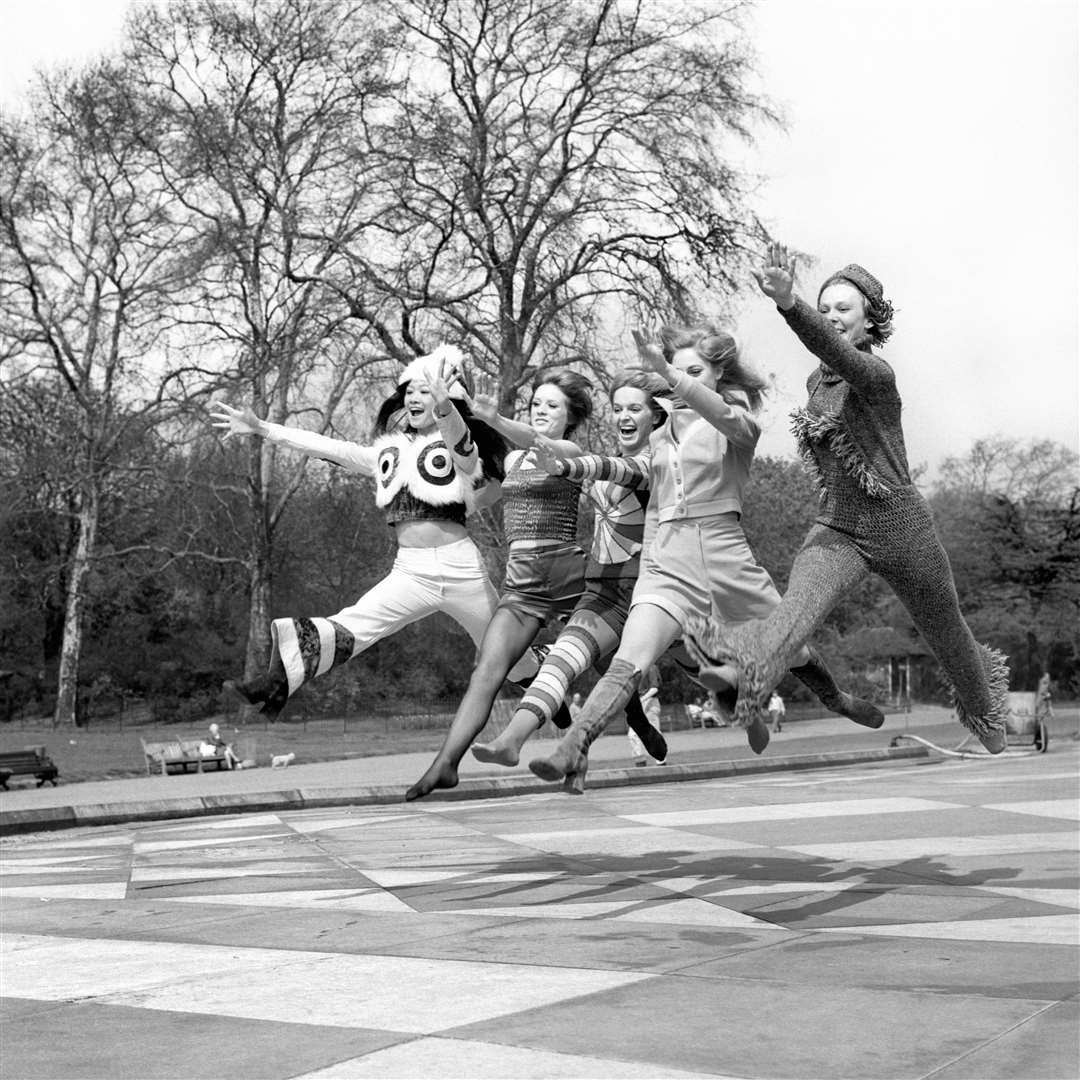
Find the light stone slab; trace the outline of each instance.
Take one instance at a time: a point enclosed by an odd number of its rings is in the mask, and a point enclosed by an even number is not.
[[[0,887],[0,899],[5,898],[30,897],[45,899],[122,899],[127,895],[128,882],[124,880],[116,882],[78,883],[14,886]]]
[[[1080,925],[1074,915],[1026,917],[883,925],[866,925],[835,927],[814,927],[815,933],[840,933],[852,936],[868,934],[877,936],[1005,942],[1067,946],[1080,946]]]
[[[415,910],[393,895],[382,890],[369,890],[361,892],[354,890],[296,890],[290,891],[173,896],[165,898],[161,902],[178,903],[202,903],[222,905],[311,909],[316,908],[320,909],[401,913],[416,914]]]
[[[470,880],[468,870],[444,871],[417,869],[380,869],[368,868],[360,871],[364,876],[384,888],[395,888],[438,883],[458,879],[465,881]]]
[[[110,995],[100,999],[108,1003],[174,1011],[205,1013],[284,1022],[367,1028],[426,1034],[528,1010],[654,978],[646,973],[385,956],[310,954],[277,950],[278,966],[259,964],[260,976],[243,970],[243,953],[263,950],[217,949],[230,955],[215,977],[178,981]],[[161,967],[172,965],[174,945],[159,946]]]
[[[286,823],[289,828],[300,834],[314,834],[348,828],[368,828],[408,817],[408,815],[395,814],[391,815],[370,816],[362,817],[358,815],[310,821],[298,817],[287,819]]]
[[[229,879],[239,877],[267,877],[306,874],[327,873],[328,864],[313,866],[299,865],[295,862],[283,860],[250,866],[228,865],[224,863],[209,864],[198,866],[149,866],[132,868],[130,879],[132,883],[169,882],[210,879]]]
[[[621,814],[624,819],[657,826],[679,826],[724,824],[748,822],[853,816],[876,816],[887,814],[963,808],[962,804],[910,798],[886,798],[882,799],[851,799],[840,801],[806,802],[755,806],[751,805],[726,808],[663,812],[651,814]]]
[[[994,855],[1014,853],[1051,852],[1075,850],[1074,834],[1065,831],[1052,833],[1031,833],[985,836],[961,836],[917,837],[880,841],[849,842],[791,846],[783,849],[818,857],[848,862],[861,861],[888,861],[930,857],[946,861],[951,857]]]
[[[1074,821],[1080,821],[1080,799],[1039,800],[1038,801],[995,804],[988,804],[985,809],[1000,810],[1020,814],[1025,814]]]
[[[680,924],[728,928],[787,931],[787,927],[755,918],[749,915],[703,900],[687,898],[680,900],[658,902],[623,912],[613,917],[613,921],[651,923],[665,925]]]
[[[281,965],[291,954],[278,950],[135,941],[116,939],[57,938],[31,935],[13,935],[24,947],[9,950],[7,938],[0,942],[0,956],[4,956],[0,977],[3,996],[53,1000],[96,998],[179,981],[192,993],[205,980],[226,970],[241,983],[263,982],[253,975]],[[294,954],[302,960],[308,954]]]
[[[135,839],[134,850],[136,857],[154,853],[205,848],[221,848],[224,842],[233,848],[265,840],[280,840],[289,835],[290,830],[284,830],[274,833],[263,833],[225,838],[218,836],[178,840],[162,840],[146,841]]]
[[[415,1080],[444,1080],[448,1077],[467,1077],[473,1080],[567,1080],[656,1080],[660,1075],[667,1080],[697,1080],[720,1077],[719,1073],[699,1073],[665,1068],[661,1074],[654,1065],[454,1039],[424,1038],[384,1049],[297,1077],[292,1080],[389,1080],[394,1077]]]
[[[760,845],[718,837],[710,837],[690,832],[649,827],[633,828],[583,829],[578,830],[511,834],[498,837],[527,848],[567,855],[593,853],[607,856],[648,856],[660,851],[676,851],[682,853],[697,853],[724,850],[752,849]]]
[[[464,914],[481,916],[542,919],[562,919],[573,920],[594,918],[611,914],[625,909],[640,901],[580,903],[565,903],[548,901],[540,904],[524,904],[520,906],[439,908],[439,914]]]

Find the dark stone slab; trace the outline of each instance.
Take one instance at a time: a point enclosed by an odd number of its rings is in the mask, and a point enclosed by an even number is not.
[[[78,1077],[82,1080],[116,1080],[121,1077],[168,1080],[181,1076],[195,1080],[220,1080],[224,1077],[282,1080],[408,1040],[409,1036],[374,1030],[274,1022],[96,1004],[77,1004],[19,1016],[4,1024],[4,1073],[24,1080]]]
[[[665,975],[628,986],[453,1030],[443,1035],[652,1064],[661,1076],[665,1068],[744,1077],[812,1077],[816,1080],[883,1080],[923,1076],[975,1049],[1037,1013],[1045,1004],[1039,1002],[823,986],[808,994],[806,985],[731,979],[717,981]]]

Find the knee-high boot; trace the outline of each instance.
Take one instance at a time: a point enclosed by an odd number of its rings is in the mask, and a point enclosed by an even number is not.
[[[271,720],[275,719],[288,701],[289,689],[287,677],[279,656],[275,650],[269,671],[245,683],[230,679],[222,682],[222,689],[242,704],[251,706],[261,705],[260,714]]]
[[[809,688],[825,707],[863,726],[874,729],[880,728],[884,721],[884,714],[870,701],[858,698],[840,689],[821,656],[814,648],[807,646],[810,657],[805,664],[790,669],[792,673]]]
[[[627,661],[615,659],[604,676],[598,681],[579,714],[550,757],[533,759],[529,766],[532,772],[542,779],[552,781],[564,779],[564,789],[571,793],[579,794],[584,792],[584,779],[588,766],[587,752],[589,747],[602,732],[612,716],[625,706],[631,695],[636,692],[642,673]]]

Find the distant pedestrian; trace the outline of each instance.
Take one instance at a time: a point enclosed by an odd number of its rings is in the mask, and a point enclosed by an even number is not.
[[[782,723],[781,719],[786,712],[784,701],[778,693],[774,690],[768,702],[768,710],[771,733],[779,733],[782,729]]]

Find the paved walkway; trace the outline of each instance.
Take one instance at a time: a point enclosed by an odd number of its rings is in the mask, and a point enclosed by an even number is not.
[[[1064,739],[1043,755],[1014,753],[968,760],[920,759],[591,790],[581,799],[550,791],[507,798],[264,812],[10,837],[0,860],[4,1075],[15,1077],[446,1078],[931,1078],[938,1080],[1073,1078],[1078,1074],[1077,895],[1078,743]]]
[[[10,792],[0,792],[0,835],[51,828],[227,813],[245,809],[275,809],[401,802],[404,790],[424,772],[433,755],[427,752],[292,765],[286,769],[259,768],[250,770],[150,776],[34,787],[32,777],[13,782]],[[953,748],[965,734],[947,709],[929,707],[907,714],[891,714],[880,731],[869,731],[839,717],[789,723],[759,758],[750,751],[741,729],[701,729],[668,733],[670,755],[667,766],[635,769],[625,735],[602,737],[590,750],[589,785],[595,787],[713,778],[746,773],[925,756],[927,751],[914,743],[895,749],[889,745],[897,733],[919,733]],[[462,764],[460,787],[434,798],[471,798],[539,792],[549,787],[527,771],[527,760],[551,751],[553,740],[536,739],[528,744],[522,765],[513,770],[478,762],[469,755]]]

